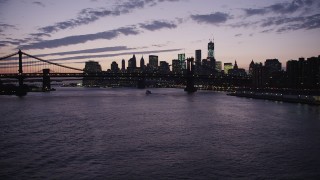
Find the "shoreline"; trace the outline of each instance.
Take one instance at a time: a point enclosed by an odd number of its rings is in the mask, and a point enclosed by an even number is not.
[[[248,92],[234,92],[230,93],[227,93],[227,95],[232,96],[249,98],[258,99],[270,100],[275,101],[279,101],[293,103],[297,103],[313,105],[320,105],[320,96],[306,95],[293,95],[289,94],[271,93],[266,93]]]

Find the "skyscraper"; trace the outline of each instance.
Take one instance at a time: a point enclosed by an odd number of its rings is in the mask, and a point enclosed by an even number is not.
[[[214,58],[214,43],[211,39],[210,42],[208,44],[208,58]]]
[[[217,72],[221,72],[222,70],[222,62],[220,61],[216,61],[216,63],[215,68]]]
[[[121,70],[124,71],[125,71],[125,61],[126,60],[122,59],[122,66]]]
[[[145,62],[143,56],[142,57],[140,60],[140,67],[141,71],[144,71],[145,66]]]
[[[196,50],[195,53],[195,74],[201,74],[201,69],[202,71],[201,64],[201,59],[202,61],[201,57],[202,59],[201,54],[202,56],[201,51],[202,50]]]
[[[267,59],[265,62],[265,67],[269,68],[269,72],[272,73],[281,71],[282,66],[278,59]]]
[[[92,61],[87,61],[86,63],[85,61],[85,66],[84,71],[90,73],[101,72],[102,70],[101,66],[98,62]]]
[[[215,73],[215,69],[217,68],[215,68],[216,62],[215,64],[216,60],[214,56],[214,44],[213,40],[209,40],[211,41],[208,43],[208,59],[210,63],[210,66],[211,72],[209,73],[213,74]]]
[[[235,64],[233,68],[234,69],[238,69],[237,61],[235,59]]]
[[[149,55],[149,69],[153,72],[157,71],[158,67],[158,56],[154,55]]]
[[[134,54],[133,57],[129,59],[128,64],[128,69],[130,72],[134,72],[137,66],[136,65],[136,58]]]
[[[229,73],[227,72],[231,69],[233,69],[233,67],[232,63],[224,63],[224,73],[227,74]]]
[[[119,70],[118,64],[114,61],[111,63],[111,71],[115,73],[117,73]]]
[[[210,61],[207,60],[209,59],[203,59],[202,61],[201,70],[201,74],[206,75],[210,75],[211,73]]]
[[[195,53],[195,59],[196,65],[199,64],[201,65],[201,59],[202,61],[201,56],[201,50],[196,50]]]
[[[165,61],[160,61],[160,65],[159,69],[160,73],[167,74],[170,72],[169,64]]]
[[[235,76],[245,76],[246,74],[245,69],[241,68],[238,68],[237,61],[235,61],[235,63],[233,67],[233,69],[229,69],[228,72],[228,74]]]
[[[183,54],[178,54],[178,59],[181,65],[182,70],[185,70],[186,68],[185,56],[184,52]]]
[[[101,66],[98,62],[92,61],[87,61],[86,63],[85,61],[85,66],[84,71],[89,74],[91,73],[95,73],[103,71],[102,70]],[[89,87],[93,86],[97,86],[100,85],[101,82],[99,78],[84,77],[82,81],[84,87],[85,86]]]
[[[253,70],[255,66],[255,64],[253,60],[252,60],[249,66],[249,75],[252,75],[253,74]]]
[[[181,72],[181,65],[179,61],[180,60],[175,59],[173,60],[172,61],[172,72],[175,74],[180,74]]]

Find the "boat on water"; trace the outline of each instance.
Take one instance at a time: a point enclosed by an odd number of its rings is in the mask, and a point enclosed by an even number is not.
[[[150,90],[146,90],[146,94],[149,95],[147,94],[152,94]]]

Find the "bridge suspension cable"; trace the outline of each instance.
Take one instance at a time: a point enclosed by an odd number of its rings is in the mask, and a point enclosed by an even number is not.
[[[57,63],[51,62],[47,60],[42,59],[32,55],[28,54],[24,52],[21,53],[32,58],[39,60],[39,61],[54,65],[65,68],[74,70],[78,71],[82,71],[82,72],[85,70],[81,69],[72,67],[63,65]]]
[[[0,56],[0,60],[3,60],[9,58],[18,54],[17,52],[11,54],[1,57]]]

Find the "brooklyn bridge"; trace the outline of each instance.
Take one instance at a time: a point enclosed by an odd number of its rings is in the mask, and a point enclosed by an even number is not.
[[[1,57],[0,60],[0,79],[4,79],[14,81],[16,81],[21,91],[27,82],[36,79],[42,79],[42,91],[50,91],[51,87],[51,82],[57,79],[79,78],[85,80],[91,80],[108,82],[114,82],[124,80],[132,82],[137,88],[145,88],[148,81],[170,81],[185,87],[184,90],[188,92],[193,92],[197,91],[197,87],[204,85],[219,85],[226,84],[230,85],[243,84],[248,84],[250,80],[246,78],[236,78],[232,77],[228,78],[220,78],[212,74],[207,74],[203,75],[194,73],[194,58],[187,58],[187,67],[184,73],[179,74],[169,73],[158,73],[136,72],[120,72],[116,73],[112,72],[91,72],[78,68],[65,65],[65,63],[58,63],[48,60],[46,60],[19,50],[20,51]]]

